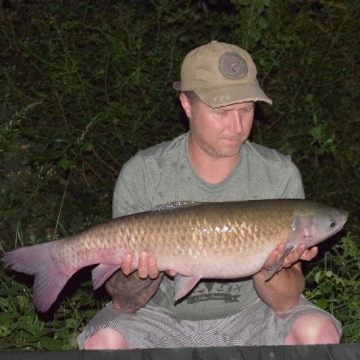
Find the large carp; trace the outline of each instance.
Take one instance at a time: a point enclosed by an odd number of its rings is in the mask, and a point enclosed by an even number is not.
[[[158,207],[154,210],[117,218],[100,224],[73,236],[50,242],[20,248],[3,254],[2,260],[14,270],[35,276],[34,287],[34,302],[39,311],[44,312],[51,306],[70,277],[81,268],[94,264],[99,264],[92,272],[94,288],[101,286],[107,278],[118,269],[125,254],[130,253],[134,254],[134,271],[136,268],[140,252],[145,251],[156,257],[159,271],[174,270],[180,274],[174,280],[175,299],[180,299],[188,293],[201,278],[227,279],[245,277],[256,273],[261,270],[271,252],[281,243],[286,243],[286,255],[301,243],[306,243],[310,247],[326,239],[340,230],[347,219],[347,212],[305,200],[295,199],[277,199],[213,203],[177,202]],[[272,276],[281,264],[282,258],[270,272],[268,278]]]

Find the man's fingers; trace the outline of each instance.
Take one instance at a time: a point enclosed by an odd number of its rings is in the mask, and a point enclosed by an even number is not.
[[[177,275],[177,271],[173,270],[167,270],[166,272],[168,275],[173,277]]]
[[[157,261],[155,257],[153,256],[148,256],[147,262],[148,264],[148,275],[151,279],[155,279],[159,276],[159,272],[157,264]]]
[[[138,271],[138,276],[143,279],[147,278],[149,276],[148,261],[148,256],[147,252],[141,252],[139,256]]]
[[[303,243],[298,245],[295,249],[286,256],[282,264],[279,268],[278,271],[282,270],[281,269],[290,267],[296,263],[300,260],[304,260],[309,261],[313,259],[317,255],[318,251],[318,247],[312,247],[311,249],[307,249],[306,243]],[[286,248],[286,244],[281,242],[277,247],[269,256],[265,264],[264,265],[263,269],[270,271],[273,266],[281,257],[283,255]]]
[[[274,264],[275,264],[279,257],[279,252],[278,247],[276,250],[272,251],[272,252],[269,256],[266,262],[265,263],[263,268],[268,271],[270,271]]]
[[[131,254],[126,254],[123,258],[121,264],[121,270],[123,273],[123,274],[128,276],[133,270],[132,261],[133,263],[133,255]]]
[[[145,250],[139,254],[139,258],[137,266],[137,270],[139,278],[144,279],[148,278],[155,279],[159,276],[159,271],[156,257],[149,255]],[[133,254],[129,253],[124,256],[121,263],[121,269],[124,275],[128,276],[136,269],[133,265],[133,261],[134,259]],[[170,270],[167,274],[176,275],[176,271]]]
[[[317,256],[318,252],[318,247],[315,246],[310,249],[305,251],[304,252],[301,256],[301,259],[304,260],[309,261],[313,259],[313,258]]]
[[[139,257],[138,272],[138,276],[142,279],[148,278],[155,279],[159,276],[159,271],[158,269],[156,257],[152,256],[149,256],[147,252],[141,252]]]

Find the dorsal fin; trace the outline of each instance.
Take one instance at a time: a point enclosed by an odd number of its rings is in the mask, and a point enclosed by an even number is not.
[[[151,209],[153,210],[151,211],[157,211],[172,210],[180,208],[184,208],[201,205],[202,203],[203,202],[191,201],[176,201],[172,202],[169,202],[157,205]]]

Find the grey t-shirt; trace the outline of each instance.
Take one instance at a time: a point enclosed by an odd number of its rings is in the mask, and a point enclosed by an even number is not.
[[[227,201],[284,198],[304,198],[304,192],[301,177],[297,168],[288,156],[283,155],[274,150],[246,141],[242,147],[238,162],[230,174],[222,182],[215,184],[210,184],[201,179],[193,168],[187,152],[187,144],[188,134],[184,134],[168,142],[165,142],[139,152],[124,165],[119,175],[115,188],[113,202],[113,217],[117,217],[149,210],[160,204],[175,201],[210,201],[214,202]],[[159,288],[150,303],[177,318],[192,320],[211,319],[226,317],[239,312],[258,299],[251,279],[242,279],[226,281],[215,281],[207,280],[199,282],[195,289],[179,302],[174,303],[173,280],[165,276]]]

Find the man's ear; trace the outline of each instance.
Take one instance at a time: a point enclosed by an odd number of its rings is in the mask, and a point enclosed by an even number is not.
[[[185,94],[186,93],[181,92],[179,98],[183,108],[188,118],[191,118],[191,112],[192,106],[189,100]]]

